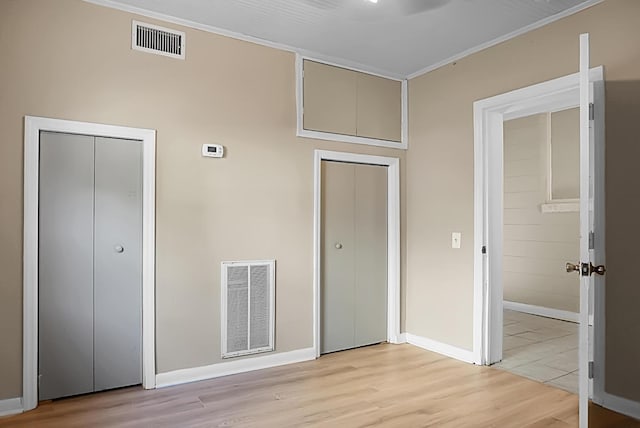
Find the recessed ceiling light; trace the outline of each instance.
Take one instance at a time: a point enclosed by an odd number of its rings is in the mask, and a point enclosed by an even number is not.
[[[378,1],[379,0],[367,0],[370,2],[376,4]]]

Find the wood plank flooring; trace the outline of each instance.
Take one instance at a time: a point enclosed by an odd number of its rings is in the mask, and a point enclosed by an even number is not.
[[[24,414],[0,419],[0,427],[307,427],[577,427],[577,396],[500,370],[463,363],[408,345],[393,345],[383,344],[323,356],[318,360],[156,390],[145,390],[135,387],[43,403],[36,409]],[[605,413],[601,416],[607,423],[601,427],[627,427],[632,421]]]

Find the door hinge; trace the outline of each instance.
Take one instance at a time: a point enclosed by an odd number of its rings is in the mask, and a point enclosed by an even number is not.
[[[487,253],[486,246],[482,246],[481,252],[482,254],[486,254]]]
[[[588,377],[589,379],[593,379],[594,377],[594,361],[589,361],[588,364]]]
[[[593,231],[592,231],[590,232],[589,233],[589,249],[594,249],[595,247],[595,236]]]
[[[590,103],[589,106],[589,120],[594,120],[595,118],[595,108],[593,103]]]

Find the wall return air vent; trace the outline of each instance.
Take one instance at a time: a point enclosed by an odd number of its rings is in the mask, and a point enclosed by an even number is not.
[[[270,351],[274,350],[274,317],[275,260],[265,260],[261,261],[249,261],[221,262],[221,321],[222,357],[227,358]]]
[[[185,58],[185,33],[183,32],[154,25],[132,20],[132,49],[169,57],[183,59]]]

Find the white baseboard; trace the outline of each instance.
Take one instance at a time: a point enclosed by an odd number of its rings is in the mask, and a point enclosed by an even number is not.
[[[398,341],[396,343],[400,344],[407,343],[407,333],[401,333],[398,337]]]
[[[628,399],[604,392],[602,395],[602,403],[597,403],[601,406],[619,413],[624,414],[631,417],[636,419],[640,419],[640,403]]]
[[[504,310],[505,309],[516,311],[546,317],[577,323],[579,322],[579,315],[578,313],[562,310],[527,304],[517,302],[505,301],[503,303]]]
[[[316,352],[314,348],[303,349],[231,361],[226,361],[216,364],[206,366],[177,370],[156,375],[156,388],[160,388],[170,386],[214,378],[289,364],[312,360],[316,359]]]
[[[15,398],[0,400],[0,417],[5,416],[22,413],[23,411],[22,402],[21,398],[17,397],[19,398]]]
[[[406,338],[408,343],[421,348],[447,356],[468,363],[475,363],[474,352],[430,339],[418,336],[406,332]]]

